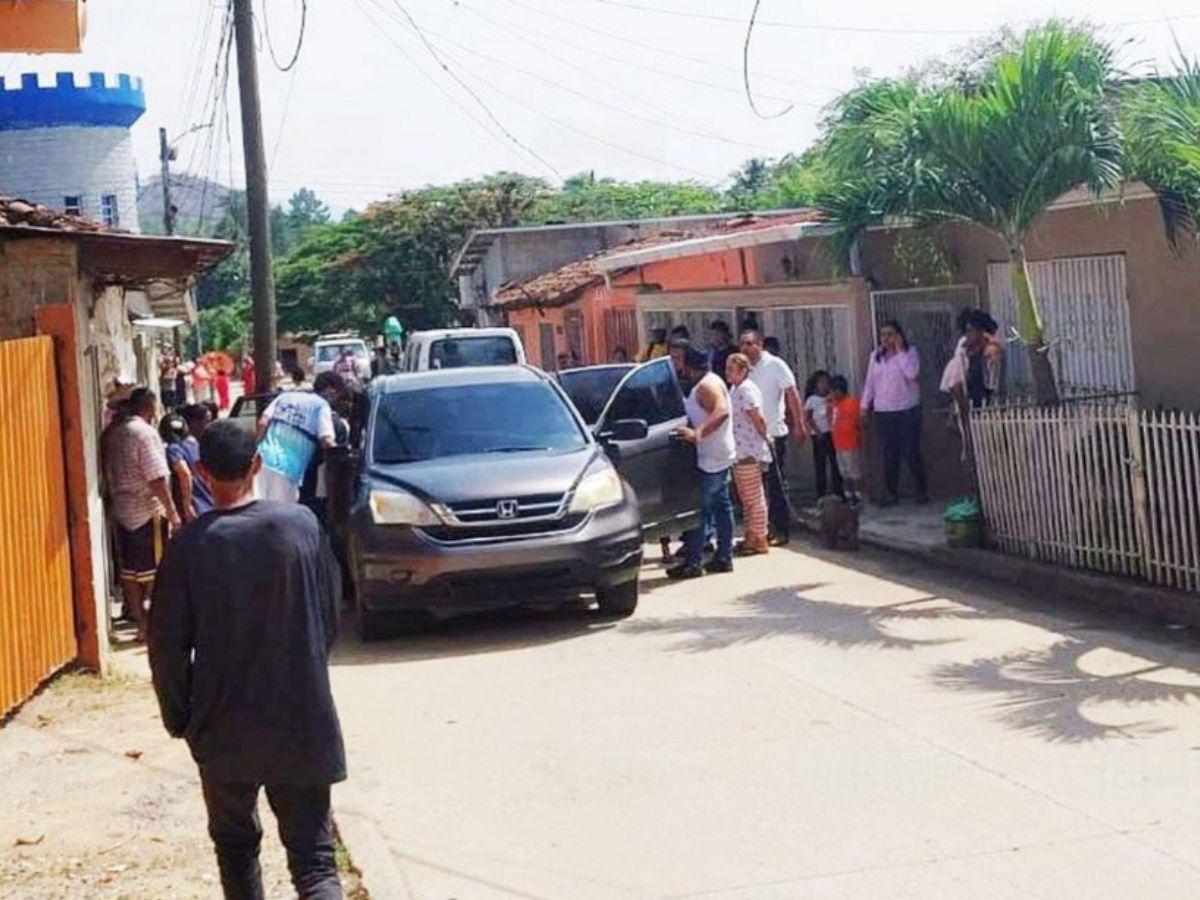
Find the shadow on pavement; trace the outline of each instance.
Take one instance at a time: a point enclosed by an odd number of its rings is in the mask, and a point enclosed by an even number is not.
[[[604,632],[614,627],[615,623],[602,617],[581,601],[547,609],[511,608],[455,618],[433,624],[422,630],[368,643],[362,642],[347,623],[330,659],[333,666],[406,662],[501,652],[585,637]]]
[[[621,627],[630,634],[670,634],[680,638],[668,647],[675,652],[700,653],[787,636],[833,648],[911,651],[969,640],[963,637],[911,637],[913,623],[945,621],[1023,623],[1059,636],[1053,643],[932,667],[928,674],[934,685],[949,691],[978,693],[992,698],[993,716],[1009,728],[1051,742],[1078,743],[1101,740],[1145,737],[1173,729],[1153,715],[1155,705],[1200,702],[1200,656],[1193,633],[1136,616],[1039,595],[1034,586],[1024,592],[992,584],[987,578],[933,571],[907,557],[872,551],[849,556],[804,546],[793,548],[801,566],[804,557],[814,557],[918,591],[922,596],[891,605],[855,605],[806,597],[826,585],[819,583],[798,584],[748,594],[736,600],[737,614],[666,617],[637,616]],[[1137,721],[1112,725],[1088,716],[1084,710],[1100,704],[1121,706],[1126,717],[1132,711]]]

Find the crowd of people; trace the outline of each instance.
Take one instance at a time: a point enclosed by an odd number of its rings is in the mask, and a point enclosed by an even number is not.
[[[670,355],[685,394],[688,425],[678,437],[695,445],[702,506],[702,526],[684,535],[678,563],[666,573],[675,580],[731,571],[733,557],[761,554],[789,542],[793,516],[785,473],[789,446],[811,441],[816,497],[835,496],[854,508],[862,504],[865,478],[864,433],[872,424],[882,458],[883,482],[882,507],[899,503],[902,468],[910,472],[916,504],[929,503],[929,479],[922,451],[923,405],[920,355],[897,320],[880,323],[879,341],[867,360],[861,395],[853,394],[847,375],[820,370],[809,373],[801,395],[795,373],[782,357],[778,341],[747,323],[735,344],[729,323],[717,319],[709,325],[706,343],[695,345],[687,326],[654,329],[638,360],[646,361]],[[957,320],[961,334],[940,383],[961,414],[988,401],[1001,389],[1004,351],[996,323],[985,311],[965,310]],[[731,485],[743,513],[744,539],[733,545],[734,502]]]

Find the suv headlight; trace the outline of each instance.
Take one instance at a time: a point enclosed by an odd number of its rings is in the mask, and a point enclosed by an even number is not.
[[[608,467],[585,475],[576,488],[569,509],[569,513],[584,513],[620,503],[624,497],[624,491],[621,479],[615,469]]]
[[[422,500],[410,493],[399,489],[381,490],[370,491],[369,504],[374,524],[382,525],[436,526],[444,524],[441,518]]]

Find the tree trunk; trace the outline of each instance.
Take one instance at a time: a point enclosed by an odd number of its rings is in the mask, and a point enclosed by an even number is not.
[[[1014,242],[1009,248],[1012,288],[1018,319],[1018,331],[1028,348],[1036,401],[1040,404],[1054,404],[1059,398],[1056,380],[1045,339],[1040,309],[1029,276],[1024,248],[1020,243]]]

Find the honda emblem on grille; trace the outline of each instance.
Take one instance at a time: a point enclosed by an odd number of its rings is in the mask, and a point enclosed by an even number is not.
[[[496,513],[498,518],[504,520],[509,520],[517,518],[519,510],[519,504],[517,500],[501,500],[496,505]]]

